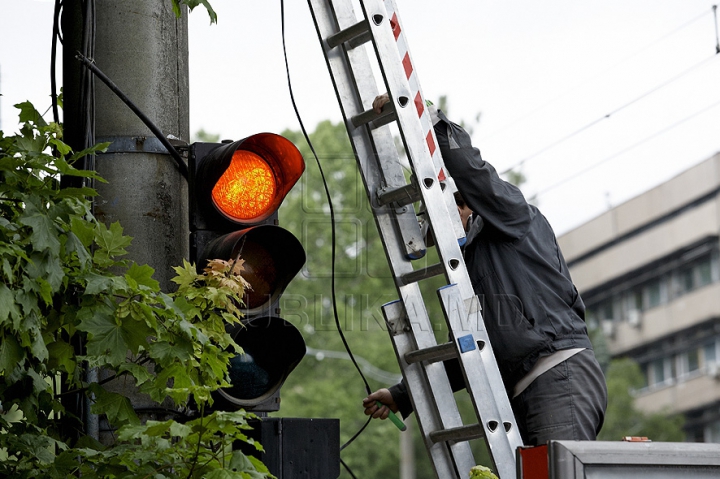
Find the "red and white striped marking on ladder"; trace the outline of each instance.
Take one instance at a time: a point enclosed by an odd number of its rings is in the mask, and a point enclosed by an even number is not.
[[[413,100],[423,129],[426,133],[425,139],[436,170],[440,181],[444,181],[446,177],[444,172],[442,159],[439,152],[432,122],[429,112],[427,110],[420,86],[417,73],[415,71],[405,37],[397,14],[394,0],[384,0],[387,12],[390,19],[390,23],[406,76],[409,83],[410,89],[414,97]]]

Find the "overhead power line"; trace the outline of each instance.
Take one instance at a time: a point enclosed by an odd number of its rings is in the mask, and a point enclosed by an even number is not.
[[[613,159],[651,140],[666,133],[684,123],[716,107],[720,106],[720,99],[712,104],[678,121],[619,151],[569,176],[535,193],[535,196],[541,196],[554,189],[588,172]]]
[[[617,113],[634,104],[644,98],[654,93],[701,67],[705,65],[718,56],[717,53],[701,61],[677,75],[656,86],[630,101],[589,123],[584,126],[546,146],[517,162],[500,173],[505,174],[522,165],[527,161],[536,157],[545,152],[570,139]]]
[[[557,96],[545,103],[513,120],[486,136],[486,138],[490,138],[522,121],[553,104],[570,93],[610,71],[654,46],[688,27],[707,15],[709,11],[704,12],[687,21],[673,30],[661,36],[642,47],[633,53],[614,63],[603,70],[598,72],[592,76],[569,88],[563,90],[563,93]],[[720,43],[717,48],[720,53]],[[717,17],[716,19],[716,32],[717,30]],[[714,12],[717,6],[713,6]]]

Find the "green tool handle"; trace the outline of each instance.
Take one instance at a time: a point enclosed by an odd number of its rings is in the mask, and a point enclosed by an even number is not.
[[[388,418],[391,420],[400,431],[405,431],[407,428],[405,424],[403,422],[394,412],[390,410]],[[378,401],[376,401],[376,406],[381,407],[385,406],[385,405]]]

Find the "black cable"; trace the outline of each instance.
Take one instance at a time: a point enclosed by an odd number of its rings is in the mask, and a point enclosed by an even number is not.
[[[341,327],[337,307],[335,282],[336,242],[335,213],[329,188],[320,162],[317,154],[311,142],[303,123],[296,104],[291,82],[285,40],[285,29],[284,0],[281,0],[281,23],[283,51],[288,82],[288,87],[292,105],[304,137],[309,146],[316,161],[323,183],[329,208],[331,223],[331,293],[335,323],[343,344],[355,367],[363,380],[368,395],[372,393],[370,386],[354,356],[351,351]]]
[[[613,115],[619,112],[670,84],[686,75],[692,71],[706,64],[710,61],[717,57],[717,53],[699,62],[681,73],[658,85],[632,100],[589,123],[575,131],[544,147],[532,154],[517,162],[504,170],[499,174],[503,175],[522,165],[527,161],[536,157],[545,152],[570,139],[584,131],[609,118]]]
[[[357,371],[362,379],[368,395],[372,393],[372,391],[367,380],[353,354],[342,330],[337,309],[337,305],[335,285],[336,237],[336,227],[334,209],[328,185],[318,156],[311,142],[303,123],[295,100],[290,76],[285,39],[285,27],[284,0],[281,0],[280,4],[281,10],[281,28],[283,52],[288,83],[288,87],[292,105],[304,137],[316,161],[323,183],[329,208],[331,223],[331,291],[334,316],[336,327],[346,350]],[[347,441],[340,448],[341,451],[351,444],[365,429],[372,419],[371,415],[363,426]],[[341,461],[342,465],[346,468],[353,478],[355,477],[345,463]]]
[[[181,173],[186,180],[188,177],[188,169],[181,156],[163,134],[161,130],[126,96],[112,80],[108,77],[91,61],[78,51],[76,58],[84,64],[98,78],[122,101],[133,111],[136,115],[152,132],[163,145],[176,162]]]
[[[347,464],[341,459],[340,458],[340,462],[342,465],[351,476],[353,479],[357,479]]]
[[[347,441],[340,447],[340,451],[341,451],[351,444],[365,429],[368,426],[372,419],[372,416],[370,416],[362,427]]]
[[[57,43],[59,36],[59,21],[62,2],[61,0],[56,0],[54,5],[52,41],[51,46],[51,96],[53,115],[53,119],[56,124],[60,124],[57,96],[56,63],[57,51]]]

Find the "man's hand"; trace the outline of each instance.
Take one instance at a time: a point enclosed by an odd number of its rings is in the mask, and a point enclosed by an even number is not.
[[[388,93],[384,93],[384,94],[377,96],[374,100],[372,106],[374,111],[378,114],[382,113],[382,109],[384,105],[390,101]]]
[[[378,390],[366,397],[363,401],[363,405],[365,409],[364,414],[374,418],[387,419],[390,411],[397,412],[399,411],[390,392],[388,389],[383,388]],[[384,405],[380,408],[376,403],[378,401]]]

